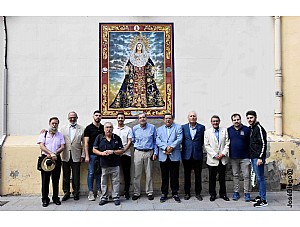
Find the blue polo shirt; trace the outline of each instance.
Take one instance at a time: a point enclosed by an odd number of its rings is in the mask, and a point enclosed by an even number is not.
[[[249,127],[242,125],[241,126],[238,130],[235,129],[233,125],[227,129],[228,131],[228,135],[230,140],[229,151],[229,157],[232,159],[241,159],[250,158],[249,153],[249,145],[250,131]]]

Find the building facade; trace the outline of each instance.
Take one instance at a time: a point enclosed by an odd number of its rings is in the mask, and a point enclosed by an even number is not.
[[[3,42],[1,48],[1,95],[0,131],[1,141],[1,171],[0,194],[40,194],[40,176],[36,168],[36,159],[40,152],[36,142],[40,129],[48,127],[48,119],[56,115],[61,121],[60,126],[67,124],[67,113],[73,110],[79,114],[78,123],[85,126],[91,123],[93,111],[99,108],[99,23],[113,22],[124,23],[174,23],[174,92],[175,121],[180,124],[186,123],[188,112],[194,110],[198,113],[198,121],[210,128],[210,117],[215,114],[220,116],[222,126],[228,127],[231,123],[230,118],[231,114],[237,112],[242,115],[242,122],[246,124],[245,111],[252,109],[257,111],[259,120],[268,132],[269,143],[267,164],[268,188],[280,189],[280,185],[287,184],[287,169],[293,169],[294,184],[299,184],[299,134],[297,130],[300,123],[297,111],[299,87],[297,73],[300,69],[297,63],[300,35],[299,27],[300,17],[228,17],[179,17],[5,17],[5,23],[1,24],[0,38]],[[282,122],[282,135],[277,135],[274,114],[279,104],[282,104],[282,112],[278,114]],[[275,35],[278,30],[275,25],[279,21],[280,27],[280,56],[278,57],[275,47],[278,43]],[[86,167],[83,163],[83,171],[81,175],[82,191],[86,191]],[[158,191],[160,181],[159,166],[156,164],[154,181]],[[282,93],[277,95],[277,81],[276,76],[281,78]],[[278,72],[276,61],[276,57],[282,60]],[[114,119],[103,119],[102,123],[109,121],[116,123]],[[133,118],[125,123],[136,123]],[[160,120],[152,120],[159,126]]]

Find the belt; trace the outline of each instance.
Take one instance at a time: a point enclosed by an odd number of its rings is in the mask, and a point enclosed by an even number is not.
[[[152,151],[154,149],[139,149],[136,148],[134,149],[140,151],[145,152]]]

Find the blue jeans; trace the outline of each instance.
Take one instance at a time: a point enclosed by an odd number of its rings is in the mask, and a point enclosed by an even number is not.
[[[89,161],[88,168],[87,181],[88,185],[88,189],[89,191],[93,191],[94,177],[94,162],[97,157],[97,156],[92,154],[92,155],[89,156],[90,160]],[[95,176],[96,180],[96,186],[98,191],[102,190],[101,189],[101,175],[97,175]]]
[[[264,171],[265,161],[264,157],[263,160],[262,158],[263,164],[259,166],[257,166],[257,158],[253,159],[251,159],[252,166],[254,171],[257,178],[258,183],[259,195],[260,196],[262,200],[266,200],[266,183],[264,175]]]

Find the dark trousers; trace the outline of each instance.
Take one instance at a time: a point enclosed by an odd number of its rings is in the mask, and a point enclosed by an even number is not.
[[[73,162],[72,157],[73,156],[70,156],[70,160],[68,162],[62,161],[63,179],[63,192],[66,194],[70,194],[70,182],[71,170],[72,172],[72,183],[73,195],[79,195],[80,185],[80,167],[81,163],[79,162]]]
[[[121,165],[123,173],[125,186],[124,188],[124,192],[129,192],[131,177],[130,172],[131,174],[131,157],[127,155],[122,155],[121,158]]]
[[[162,181],[161,190],[162,194],[167,195],[168,195],[169,182],[170,180],[171,192],[172,190],[172,195],[178,195],[179,185],[179,171],[180,161],[171,161],[169,157],[168,156],[165,162],[160,162],[161,173]]]
[[[191,158],[192,159],[186,160],[182,160],[183,165],[184,169],[184,186],[185,194],[190,194],[191,182],[191,174],[192,170],[194,170],[195,182],[195,193],[196,195],[200,195],[202,190],[202,164],[203,160],[195,160]]]
[[[221,196],[225,196],[226,194],[226,184],[225,177],[226,169],[226,165],[223,165],[221,161],[219,161],[219,165],[217,166],[208,166],[209,172],[209,194],[212,196],[216,196],[216,177],[218,173],[218,175],[220,188],[219,191],[219,195]]]
[[[44,170],[41,171],[42,189],[42,201],[46,201],[49,202],[50,200],[48,196],[49,196],[49,192],[50,176],[52,181],[52,185],[53,193],[52,200],[55,201],[60,198],[58,197],[59,189],[59,182],[61,170],[61,160],[60,156],[57,156],[56,165],[53,171],[48,172],[42,171]]]

